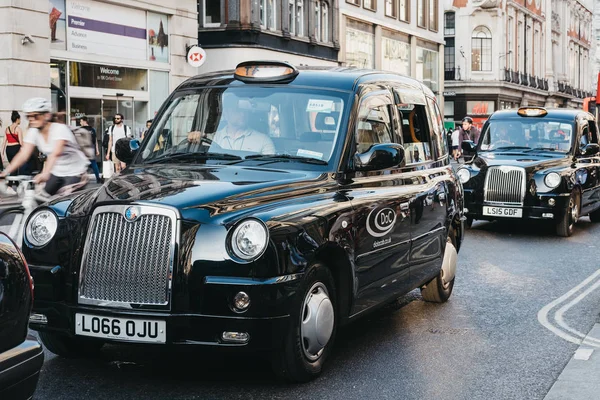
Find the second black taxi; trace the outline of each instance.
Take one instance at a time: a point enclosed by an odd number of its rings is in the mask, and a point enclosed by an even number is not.
[[[589,215],[592,222],[600,222],[600,150],[597,125],[592,115],[581,110],[563,109],[548,109],[536,107],[525,107],[495,112],[485,124],[472,161],[466,164],[456,172],[464,186],[467,226],[471,225],[473,220],[521,220],[525,219],[553,221],[557,235],[567,237],[572,235],[574,226],[580,216]]]
[[[276,372],[293,381],[306,381],[318,375],[331,350],[338,327],[418,287],[426,301],[445,302],[451,295],[463,232],[463,191],[451,167],[443,135],[443,120],[434,94],[420,82],[400,75],[357,69],[297,69],[289,64],[273,62],[247,62],[230,71],[195,77],[180,85],[165,102],[142,143],[116,154],[130,166],[99,188],[52,201],[33,212],[26,223],[23,248],[37,287],[31,326],[49,350],[63,356],[91,354],[107,342],[140,343],[156,346],[198,346],[235,351],[252,350],[271,357]]]

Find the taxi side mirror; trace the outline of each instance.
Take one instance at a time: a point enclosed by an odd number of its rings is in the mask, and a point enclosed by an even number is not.
[[[140,147],[140,143],[138,139],[122,138],[117,141],[115,145],[115,153],[118,159],[126,164],[130,164]]]
[[[590,143],[586,145],[581,149],[581,151],[582,155],[587,156],[592,156],[597,155],[600,151],[600,145],[595,143]]]
[[[354,157],[355,171],[373,171],[396,167],[403,167],[405,164],[405,150],[400,144],[390,143],[386,143],[382,144],[375,144],[369,148],[365,153],[357,153]]]

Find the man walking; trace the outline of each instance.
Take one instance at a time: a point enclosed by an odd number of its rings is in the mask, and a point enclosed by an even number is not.
[[[477,144],[480,136],[480,132],[478,128],[473,125],[473,119],[467,116],[462,119],[462,126],[458,127],[459,137],[458,149],[459,157],[461,156],[463,151],[462,146],[463,141],[469,140]]]
[[[94,148],[94,153],[97,157],[100,154],[98,149],[97,142],[97,138],[95,129],[90,126],[89,125],[87,116],[82,116],[80,119],[80,123],[81,127],[87,130],[91,135]],[[90,165],[93,171],[96,178],[96,183],[102,183],[102,179],[100,178],[99,169],[95,158],[90,159]]]
[[[118,159],[115,153],[116,142],[120,139],[128,137],[131,138],[132,134],[131,129],[124,124],[124,118],[122,114],[116,113],[113,119],[113,125],[109,129],[109,138],[108,149],[109,151],[106,156],[106,160],[110,160],[111,153],[112,155],[112,160],[114,164],[115,168],[115,172],[119,172],[126,167],[126,164]]]

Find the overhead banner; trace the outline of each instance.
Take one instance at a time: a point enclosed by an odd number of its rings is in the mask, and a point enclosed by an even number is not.
[[[68,50],[74,52],[89,53],[114,56],[115,59],[120,58],[147,60],[147,52],[146,12],[88,0],[75,0],[67,2],[67,36]]]
[[[49,16],[51,47],[53,49],[66,50],[66,23],[65,0],[50,0],[49,9]]]

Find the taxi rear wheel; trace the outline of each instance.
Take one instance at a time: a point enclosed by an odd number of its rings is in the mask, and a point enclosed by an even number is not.
[[[448,236],[443,259],[442,267],[438,275],[421,288],[421,294],[424,300],[429,302],[442,303],[447,301],[452,294],[455,278],[455,274],[457,263],[457,256],[456,235],[453,229],[451,230]]]
[[[101,348],[104,344],[104,342],[97,340],[79,337],[72,337],[52,332],[39,332],[39,336],[45,348],[57,355],[66,358],[78,358],[95,355]]]
[[[575,189],[571,194],[569,200],[567,208],[563,216],[557,224],[556,227],[556,235],[563,237],[570,237],[574,231],[574,227],[579,217],[580,204],[579,199],[579,192]]]
[[[308,269],[303,283],[299,289],[290,318],[290,327],[284,342],[284,349],[272,355],[273,371],[283,379],[294,382],[307,382],[319,376],[323,366],[330,353],[334,340],[337,328],[336,301],[336,291],[333,278],[329,269],[321,264],[314,264]]]

